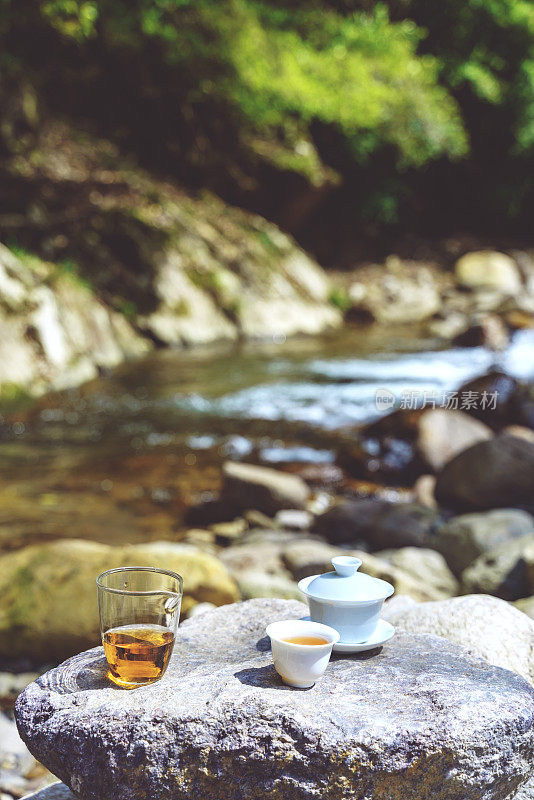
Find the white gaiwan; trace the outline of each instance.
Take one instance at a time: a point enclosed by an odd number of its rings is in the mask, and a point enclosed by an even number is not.
[[[312,621],[330,626],[340,633],[340,644],[357,644],[367,641],[376,630],[383,602],[394,593],[394,587],[386,581],[358,572],[362,562],[355,557],[341,556],[331,559],[335,571],[302,579],[298,585],[299,590],[306,596],[310,611],[310,617]]]

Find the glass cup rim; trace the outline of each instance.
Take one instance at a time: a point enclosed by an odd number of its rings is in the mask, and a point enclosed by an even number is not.
[[[179,596],[183,596],[183,580],[182,576],[175,572],[162,568],[156,567],[134,566],[128,566],[126,567],[118,567],[106,570],[99,574],[96,579],[97,586],[100,590],[123,595],[138,595],[145,596],[163,594]],[[178,591],[166,588],[145,590],[119,589],[112,587],[107,587],[101,581],[102,577],[119,572],[149,572],[168,576],[177,580],[179,587]]]

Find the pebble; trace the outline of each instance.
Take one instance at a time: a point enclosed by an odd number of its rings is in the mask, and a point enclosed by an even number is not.
[[[311,527],[313,519],[312,514],[307,511],[298,509],[286,509],[284,510],[280,510],[275,516],[274,520],[279,528],[295,531],[303,531],[307,530]]]

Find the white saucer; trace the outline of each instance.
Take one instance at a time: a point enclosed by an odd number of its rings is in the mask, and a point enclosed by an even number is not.
[[[363,642],[359,643],[353,643],[339,642],[333,646],[333,652],[344,653],[355,653],[368,651],[380,647],[386,642],[392,638],[395,633],[395,627],[383,619],[379,620],[373,635]]]

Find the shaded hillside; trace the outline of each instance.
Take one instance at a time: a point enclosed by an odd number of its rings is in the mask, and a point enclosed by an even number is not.
[[[221,339],[283,337],[300,333],[317,333],[340,324],[340,313],[330,302],[329,282],[320,268],[288,236],[262,218],[230,207],[210,194],[194,198],[170,183],[160,181],[120,159],[110,142],[91,139],[56,123],[43,127],[30,160],[14,157],[3,164],[3,207],[0,228],[5,247],[0,248],[0,307],[2,384],[28,386],[34,391],[76,383],[94,376],[100,368],[112,366],[129,356],[143,354],[155,344],[179,346],[206,343]]]

